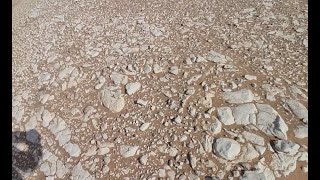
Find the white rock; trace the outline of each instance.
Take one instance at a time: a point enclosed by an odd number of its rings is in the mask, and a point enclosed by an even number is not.
[[[88,171],[84,170],[81,164],[81,162],[80,162],[75,166],[74,166],[71,172],[71,176],[70,179],[77,180],[94,180],[95,178],[93,176],[92,177]]]
[[[143,165],[146,165],[147,163],[148,157],[147,153],[146,155],[144,155],[139,158],[139,162]]]
[[[236,158],[236,157],[240,152],[240,145],[237,141],[227,138],[218,138],[214,144],[213,147],[214,153],[225,159],[230,160],[232,160]]]
[[[188,65],[194,64],[193,63],[192,61],[191,58],[188,58],[186,59],[185,59],[184,63]]]
[[[163,178],[166,177],[166,173],[165,169],[159,169],[159,177]]]
[[[182,135],[179,140],[180,140],[180,142],[186,141],[188,138],[186,135]]]
[[[136,92],[140,89],[141,85],[139,82],[135,82],[133,83],[129,83],[125,86],[126,90],[126,93],[130,95],[135,93]]]
[[[212,152],[212,150],[213,138],[207,135],[206,134],[203,138],[202,142],[201,143],[201,144],[203,148],[206,152]]]
[[[195,62],[199,63],[203,62],[207,62],[207,61],[204,57],[200,56],[197,56]]]
[[[88,150],[85,155],[89,157],[96,155],[97,151],[97,149],[96,145],[92,145],[94,146],[91,146]]]
[[[194,87],[192,86],[188,86],[186,91],[185,92],[186,95],[191,95],[195,94],[196,91]]]
[[[167,173],[167,175],[169,179],[170,180],[175,180],[176,172],[172,170],[169,170]]]
[[[245,130],[242,134],[244,138],[252,143],[262,146],[264,146],[265,142],[264,144],[264,138],[253,133],[251,133],[246,131]]]
[[[256,145],[254,146],[257,151],[260,155],[263,155],[265,151],[267,148],[263,146]]]
[[[43,94],[42,96],[41,94],[39,98],[41,103],[44,104],[47,102],[50,96],[50,94]]]
[[[194,170],[196,168],[197,164],[197,160],[195,156],[190,153],[188,154],[189,156],[189,161],[190,165]]]
[[[303,161],[308,162],[308,152],[306,151],[301,151],[303,152],[299,152],[298,151],[299,155],[298,161]]]
[[[48,127],[48,126],[51,121],[55,116],[55,113],[51,113],[47,110],[44,110],[42,113],[41,117],[43,121],[42,120],[42,124],[44,127]]]
[[[275,180],[275,178],[272,172],[268,168],[268,171],[266,171],[266,170],[262,172],[258,171],[245,171],[243,175],[241,176],[240,176],[239,180]]]
[[[213,135],[218,134],[221,132],[222,127],[222,123],[218,120],[216,118],[215,122],[214,122],[210,124],[209,123],[208,130],[209,131],[213,134]]]
[[[119,112],[124,108],[125,104],[124,96],[123,98],[120,90],[112,91],[108,89],[106,89],[102,91],[102,95],[101,96],[103,104],[106,107],[110,110],[114,112]]]
[[[99,147],[97,151],[97,154],[100,155],[104,155],[108,153],[109,151],[110,153],[110,151],[109,147]]]
[[[174,118],[174,122],[178,124],[182,122],[182,120],[181,116],[177,116]]]
[[[220,121],[225,125],[230,125],[235,123],[234,118],[232,114],[231,108],[229,107],[219,107],[221,108],[217,108],[217,115]]]
[[[140,131],[146,131],[148,128],[150,124],[151,123],[144,123],[139,127]]]
[[[40,167],[40,171],[41,171],[47,176],[54,175],[56,171],[56,165],[49,162],[44,162]]]
[[[177,66],[172,66],[171,68],[170,66],[169,73],[176,75],[179,73],[179,70]]]
[[[120,148],[120,153],[123,157],[127,158],[128,157],[134,156],[135,155],[137,150],[138,150],[139,146],[133,146],[125,145],[121,145]]]
[[[297,85],[291,85],[289,88],[290,93],[292,93],[292,95],[296,98],[298,98],[298,94],[299,95],[305,99],[308,99],[307,95],[304,93],[302,91]]]
[[[210,51],[205,58],[207,59],[205,60],[211,61],[217,63],[221,63],[223,64],[227,62],[227,58],[226,56],[214,51]]]
[[[297,153],[300,147],[301,146],[291,141],[287,140],[275,140],[274,142],[273,140],[273,145],[274,149],[278,152],[282,152],[290,155],[293,155]]]
[[[286,103],[295,115],[300,119],[308,119],[308,111],[306,107],[304,105],[297,101],[292,99],[282,99],[282,101]]]
[[[271,169],[274,170],[275,173],[281,174],[285,176],[286,176],[293,172],[296,168],[296,162],[298,158],[298,157],[296,154],[295,156],[287,155],[283,153],[273,153],[272,156],[272,160],[270,164]]]
[[[223,98],[226,102],[231,103],[237,103],[235,104],[241,103],[245,103],[252,102],[254,98],[254,95],[250,90],[246,89],[242,89],[237,91],[231,92],[224,92],[223,94]]]
[[[107,174],[110,170],[110,168],[106,165],[104,165],[102,171],[102,173]]]
[[[254,104],[252,103],[248,103],[250,104],[243,104],[239,105],[232,109],[233,114],[234,118],[236,124],[245,125],[247,125],[251,123],[254,124],[256,124],[256,118],[255,113],[257,113],[258,112]]]
[[[190,173],[188,176],[188,180],[200,180],[200,179],[196,174]]]
[[[47,72],[43,72],[45,73],[40,74],[38,77],[39,82],[41,83],[49,80],[51,76],[51,74]]]
[[[159,73],[163,71],[163,68],[158,65],[159,64],[154,64],[153,66],[153,70],[155,74]]]
[[[143,69],[144,71],[144,73],[148,73],[152,71],[152,69],[150,65],[145,65]]]
[[[57,177],[63,179],[64,175],[68,172],[68,168],[63,164],[65,163],[59,160],[57,162],[57,168],[58,166],[57,170],[56,175],[57,173]]]
[[[70,156],[74,157],[78,157],[81,153],[81,151],[78,145],[77,144],[73,144],[69,142],[70,143],[68,143],[63,146],[66,151],[67,152],[68,152]]]
[[[245,150],[245,152],[242,158],[243,163],[244,162],[247,162],[252,160],[258,157],[259,157],[259,153],[256,150],[251,144],[247,144],[246,148],[244,148]]]
[[[148,101],[144,101],[144,100],[139,99],[135,102],[140,105],[145,106],[148,104]]]
[[[273,67],[268,65],[265,65],[262,67],[268,71],[273,71]]]
[[[308,165],[307,165],[302,168],[302,169],[304,173],[308,173]]]
[[[245,75],[244,77],[248,80],[257,80],[257,77],[252,75]]]
[[[110,76],[111,80],[117,85],[123,84],[123,85],[127,84],[128,80],[128,77],[126,75],[120,74],[116,72],[112,72]]]
[[[308,125],[299,125],[294,129],[294,133],[296,138],[300,138],[300,139],[308,137]]]
[[[48,127],[48,128],[55,136],[58,141],[60,146],[62,146],[66,144],[71,138],[71,132],[69,128],[67,128],[67,123],[66,125],[65,121],[58,117],[57,117],[55,118],[54,118]]]
[[[63,80],[66,76],[71,74],[74,69],[74,67],[70,66],[71,67],[67,67],[61,71],[60,72],[58,75],[58,78],[61,80]]]
[[[190,85],[195,82],[199,80],[202,76],[202,74],[197,74],[192,76],[187,80],[187,84]]]
[[[169,147],[168,150],[169,156],[174,157],[178,154],[178,150],[177,149],[173,147]]]
[[[284,96],[284,90],[283,88],[279,88],[273,85],[268,84],[264,84],[261,86],[264,91],[265,91],[266,95],[266,99],[270,100],[271,101],[276,101],[275,95],[276,97],[276,95],[280,96]]]
[[[187,180],[187,176],[183,174],[180,174],[179,178],[178,176],[178,180]]]
[[[18,106],[14,107],[12,109],[12,113],[13,117],[17,120],[15,122],[19,123],[22,119],[25,112],[24,107]]]
[[[287,135],[286,132],[288,131],[288,127],[280,116],[270,105],[264,104],[256,104],[256,106],[259,112],[257,116],[257,126],[260,130],[269,135],[277,137],[281,139],[287,139]]]

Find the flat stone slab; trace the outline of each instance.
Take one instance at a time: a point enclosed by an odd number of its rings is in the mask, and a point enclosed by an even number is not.
[[[240,103],[245,103],[252,102],[254,98],[254,95],[250,90],[246,89],[242,89],[237,91],[231,92],[224,92],[223,94],[223,98],[226,102],[231,103],[239,104]]]
[[[230,107],[221,107],[217,109],[217,115],[219,120],[225,125],[230,125],[235,123],[234,118],[232,114],[232,111]]]
[[[223,158],[228,160],[232,160],[236,158],[237,155],[239,155],[241,148],[240,149],[240,144],[236,141],[232,139],[226,138],[220,138],[216,140],[213,146],[214,153]]]

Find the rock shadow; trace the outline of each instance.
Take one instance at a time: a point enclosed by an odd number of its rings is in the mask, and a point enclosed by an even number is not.
[[[40,144],[41,137],[37,130],[32,129],[26,132],[19,132],[21,131],[12,132],[12,179],[17,180],[23,180],[22,175],[18,172],[31,172],[37,167],[39,162],[43,156],[41,142]]]

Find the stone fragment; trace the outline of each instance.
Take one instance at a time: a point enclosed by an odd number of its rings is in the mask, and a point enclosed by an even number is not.
[[[250,90],[246,89],[242,89],[237,91],[231,92],[224,92],[223,94],[223,98],[226,102],[231,103],[239,104],[240,103],[245,103],[252,102],[254,98],[254,95]]]
[[[260,156],[259,155],[259,154],[251,144],[250,143],[248,144],[247,145],[245,149],[245,152],[242,158],[243,163],[244,162],[247,162],[252,160]]]
[[[208,129],[208,131],[212,133],[213,135],[218,134],[221,132],[222,127],[222,123],[217,119],[215,119],[215,121],[213,123],[209,124]]]
[[[139,82],[135,82],[133,83],[129,83],[125,86],[126,92],[128,95],[131,95],[138,91],[141,87],[141,84]]]
[[[141,99],[139,99],[135,102],[138,104],[142,106],[146,106],[148,103],[148,101],[145,101]]]
[[[274,140],[272,144],[273,144],[273,148],[278,152],[287,153],[285,154],[293,155],[297,153],[300,147],[301,146],[291,141],[287,140]]]
[[[239,180],[275,180],[275,178],[271,170],[266,168],[263,172],[257,170],[255,171],[245,171],[243,175],[241,176],[240,176]]]
[[[188,154],[189,160],[189,162],[192,169],[195,169],[197,165],[197,160],[195,156],[190,153]]]
[[[75,166],[74,166],[71,172],[71,176],[70,179],[77,180],[94,180],[95,178],[93,176],[92,177],[88,171],[84,170],[81,164],[81,162],[80,162]]]
[[[173,147],[169,147],[168,150],[169,156],[174,157],[178,154],[178,150],[177,149]]]
[[[276,173],[280,174],[284,176],[288,176],[291,173],[296,169],[296,163],[299,156],[297,155],[293,156],[282,153],[273,153],[272,156],[272,160],[270,164],[270,168]]]
[[[146,165],[147,163],[148,157],[147,153],[146,155],[144,155],[139,158],[139,162],[143,165]]]
[[[137,150],[138,150],[139,146],[133,146],[125,145],[121,145],[120,148],[120,154],[125,158],[127,158],[135,155]]]
[[[177,66],[172,66],[171,68],[170,66],[169,73],[176,75],[179,73],[179,70]]]
[[[205,56],[206,60],[217,63],[225,64],[228,60],[227,59],[228,57],[224,55],[214,51],[210,51],[206,56],[206,58]]]
[[[140,131],[146,131],[150,125],[150,123],[144,123],[139,127]]]
[[[213,146],[214,153],[225,159],[230,160],[232,160],[236,158],[236,157],[240,152],[240,145],[237,141],[227,138],[218,138],[215,142]]]
[[[124,108],[125,104],[125,100],[119,89],[117,90],[113,90],[113,91],[109,89],[106,89],[102,91],[101,99],[102,98],[103,105],[113,112],[119,112]]]
[[[296,138],[298,138],[302,139],[308,137],[308,125],[298,125],[294,130],[294,134]]]
[[[242,134],[244,138],[254,144],[261,145],[259,146],[264,146],[265,142],[264,144],[264,138],[253,133],[251,133],[246,131],[245,130]]]
[[[236,124],[243,125],[247,125],[251,123],[254,124],[256,124],[256,117],[255,113],[257,113],[258,112],[254,104],[253,103],[249,103],[247,104],[243,104],[239,105],[232,109],[233,114],[235,121]]]
[[[257,127],[262,131],[267,134],[271,136],[274,136],[281,139],[287,139],[287,135],[288,127],[284,121],[280,116],[270,105],[264,104],[256,104],[256,106],[259,112],[257,115]]]
[[[203,138],[202,142],[201,143],[202,146],[205,152],[212,152],[212,150],[213,138],[207,135],[206,134]]]
[[[66,151],[67,152],[68,152],[71,157],[77,157],[81,154],[81,150],[77,144],[73,144],[69,142],[70,143],[68,143],[63,146]]]
[[[230,125],[235,123],[234,118],[232,114],[231,108],[229,107],[219,107],[221,108],[217,108],[217,115],[220,121],[225,125]]]
[[[304,105],[297,101],[292,99],[282,99],[283,102],[292,110],[293,114],[294,114],[300,119],[308,119],[308,111],[307,109]]]
[[[115,85],[120,85],[120,84],[124,85],[127,84],[128,80],[128,77],[127,76],[116,72],[112,72],[110,76],[111,80],[113,81]]]
[[[159,169],[159,177],[162,178],[166,177],[166,173],[165,169]]]
[[[163,71],[163,68],[158,65],[159,64],[154,64],[153,66],[153,70],[155,74],[159,73]]]
[[[51,113],[47,110],[44,110],[42,113],[41,117],[43,121],[42,120],[42,124],[44,127],[48,127],[48,126],[51,121],[55,116],[55,113]]]
[[[252,75],[245,75],[244,77],[248,80],[257,80],[257,77]]]
[[[263,155],[265,151],[267,148],[263,146],[256,145],[254,146],[257,151],[260,155]]]
[[[178,124],[179,124],[183,121],[182,120],[181,116],[176,116],[173,121]]]

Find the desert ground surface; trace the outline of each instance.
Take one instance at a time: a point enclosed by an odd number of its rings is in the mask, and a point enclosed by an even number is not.
[[[81,180],[97,179],[144,180],[166,179],[171,180],[238,180],[308,180],[308,33],[308,5],[306,0],[248,0],[228,1],[206,0],[122,0],[118,1],[98,0],[12,0],[12,31],[12,121],[13,179],[46,180],[60,179]]]

